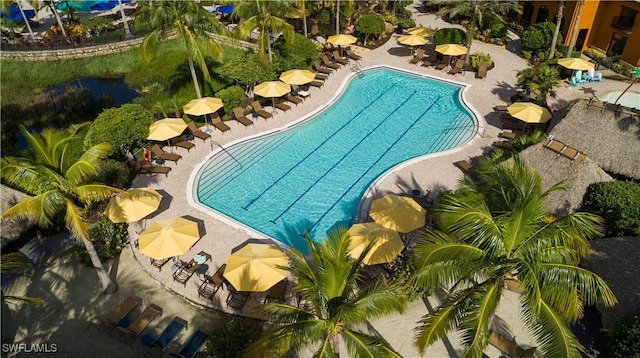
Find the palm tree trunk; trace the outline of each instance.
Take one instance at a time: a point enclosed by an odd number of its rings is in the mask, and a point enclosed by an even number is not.
[[[20,3],[20,1],[17,1],[16,3],[21,14],[23,19],[24,20],[29,33],[32,40],[35,40],[35,36],[33,32],[29,22]]]
[[[65,30],[59,14],[57,10],[54,5],[50,5],[50,8],[54,15],[56,19],[57,23],[60,28],[62,33],[65,38],[68,37]]]
[[[125,38],[132,38],[130,30],[126,17],[123,7],[122,1],[120,0],[118,0],[118,5],[120,9],[121,18],[122,18],[124,24],[125,34]]]
[[[334,350],[335,356],[338,358],[340,357],[339,334],[332,334],[331,341],[332,339],[332,343]]]
[[[552,39],[551,47],[548,58],[550,59],[554,58],[555,54],[555,50],[558,36],[563,16],[564,6],[564,0],[560,0],[559,2],[558,0],[559,5],[559,9],[557,14],[556,17],[556,26],[553,38]]]
[[[89,239],[83,239],[82,242],[83,242],[91,260],[96,271],[103,289],[103,293],[108,294],[114,293],[117,289],[117,285],[110,279],[96,251],[94,246]]]
[[[577,15],[574,22],[574,25],[569,43],[569,45],[566,56],[564,57],[568,58],[571,57],[575,43],[576,38],[579,27],[579,23],[583,6],[585,0],[580,0],[578,3],[578,10]]]
[[[202,96],[200,90],[196,72],[195,69],[192,58],[189,54],[188,56],[188,61],[189,67],[195,87],[197,98],[202,98]]]
[[[307,20],[306,9],[306,5],[304,0],[303,3],[303,28],[304,36],[307,37],[308,37]]]
[[[340,34],[339,23],[340,5],[340,0],[337,0],[336,13],[336,35],[339,34]]]
[[[270,31],[267,31],[267,50],[268,54],[269,62],[272,63],[272,57],[271,40],[271,35]]]

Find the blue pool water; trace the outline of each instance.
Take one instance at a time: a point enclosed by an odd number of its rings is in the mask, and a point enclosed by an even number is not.
[[[314,118],[286,131],[233,145],[209,159],[200,169],[195,181],[197,199],[203,204],[276,240],[304,251],[307,247],[302,235],[307,230],[315,240],[323,240],[328,230],[338,226],[346,227],[354,216],[363,193],[380,175],[400,163],[412,158],[453,148],[469,141],[476,134],[477,124],[470,112],[460,103],[459,96],[462,86],[428,79],[389,69],[367,70],[353,78],[341,96],[330,106]]]

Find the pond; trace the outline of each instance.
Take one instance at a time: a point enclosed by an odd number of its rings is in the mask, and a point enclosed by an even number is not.
[[[79,90],[83,89],[89,92],[93,101],[97,104],[101,103],[106,98],[110,103],[110,107],[118,107],[126,103],[131,103],[140,96],[136,91],[128,87],[123,78],[101,78],[89,77],[70,81],[49,87],[46,91],[54,94],[63,96],[74,89],[75,86]]]

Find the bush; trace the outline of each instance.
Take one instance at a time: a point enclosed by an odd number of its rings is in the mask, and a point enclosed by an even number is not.
[[[416,26],[416,24],[414,20],[410,18],[402,18],[398,20],[399,25],[400,24],[402,24],[403,28],[408,29],[406,28],[411,28]]]
[[[611,65],[611,70],[627,77],[632,77],[633,73],[632,69],[618,62]]]
[[[216,97],[222,100],[224,106],[224,110],[227,115],[231,115],[233,113],[233,109],[239,105],[245,98],[245,93],[242,87],[238,86],[231,86],[216,93]]]
[[[145,144],[150,124],[154,122],[153,114],[140,105],[136,104],[124,104],[123,106],[104,110],[93,122],[90,127],[84,141],[85,150],[101,143],[107,143],[111,144],[111,150],[109,155],[115,159],[122,159],[123,157],[119,151],[120,147],[131,152],[135,148],[141,147]]]
[[[307,68],[315,60],[319,58],[317,49],[313,41],[300,34],[295,34],[292,41],[288,43],[285,41],[283,36],[273,43],[273,47],[274,53],[278,56],[280,63],[286,63],[287,65],[280,69],[280,72],[296,68]]]
[[[476,52],[470,55],[470,61],[473,68],[476,69],[478,68],[480,63],[482,62],[486,62],[488,66],[490,66],[494,63],[490,55],[482,52]]]
[[[548,51],[555,31],[555,24],[548,22],[542,22],[534,25],[525,30],[521,38],[523,51],[524,50],[535,52],[542,50]],[[559,33],[557,40],[557,43],[562,43],[562,37]]]
[[[446,44],[463,44],[466,39],[466,34],[463,30],[455,28],[445,28],[439,30],[435,33],[434,38],[435,42],[439,45]]]
[[[254,319],[237,317],[227,322],[223,327],[212,332],[207,342],[207,348],[208,356],[214,358],[233,358],[241,356],[241,353],[254,342],[258,340],[263,333],[262,323]]]
[[[640,236],[640,198],[640,185],[632,181],[611,181],[591,184],[588,188],[583,203],[584,210],[600,216],[605,220],[606,236],[610,237],[625,236]]]
[[[607,345],[610,358],[640,358],[640,331],[640,315],[636,315],[623,321],[612,331],[608,338]]]
[[[589,48],[583,53],[587,56],[595,60],[599,60],[603,59],[607,57],[606,53],[596,48]]]
[[[370,34],[376,37],[376,40],[385,30],[385,22],[381,17],[376,14],[364,14],[355,22],[354,29],[359,33],[365,35],[365,46],[366,44],[367,38]]]
[[[89,235],[89,239],[93,244],[101,261],[109,260],[119,255],[129,241],[127,227],[127,223],[113,223],[110,219],[103,217],[97,221],[95,225],[91,229]],[[82,245],[75,248],[71,251],[71,255],[83,263],[89,265],[93,265],[85,248]]]

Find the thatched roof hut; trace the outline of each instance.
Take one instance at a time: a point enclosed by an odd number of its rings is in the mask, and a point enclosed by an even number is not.
[[[0,224],[0,246],[3,247],[8,243],[18,239],[21,234],[29,229],[31,225],[28,220],[15,220],[6,218],[2,218]],[[17,203],[29,197],[28,195],[21,192],[0,184],[0,210],[3,214],[8,209]]]
[[[568,181],[568,189],[565,191],[558,191],[550,194],[547,200],[547,209],[553,214],[559,216],[574,212],[581,206],[583,198],[589,185],[593,183],[614,180],[605,172],[592,160],[588,157],[579,163],[572,164],[568,158],[558,155],[549,149],[544,148],[541,142],[528,148],[520,153],[520,157],[524,159],[529,165],[537,170],[541,174],[543,181],[543,189],[546,190],[555,184],[563,180]]]
[[[640,166],[639,162],[640,150],[640,119],[637,114],[633,114],[628,111],[617,111],[606,108],[600,108],[593,106],[587,108],[588,101],[582,100],[573,103],[565,116],[559,114],[551,121],[549,134],[561,142],[582,152],[605,171],[640,180]]]
[[[640,266],[637,261],[640,256],[640,237],[617,237],[599,239],[591,241],[591,247],[592,255],[590,259],[582,261],[581,266],[597,274],[605,280],[618,299],[618,304],[611,308],[599,307],[604,328],[612,329],[624,319],[640,313],[640,287],[637,282],[640,275]]]

